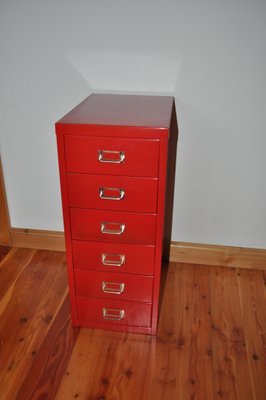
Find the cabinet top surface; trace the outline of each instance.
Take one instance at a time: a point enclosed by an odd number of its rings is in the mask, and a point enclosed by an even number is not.
[[[173,105],[173,97],[169,96],[154,96],[132,95],[104,94],[92,94],[56,123],[59,124],[71,124],[94,125],[136,126],[162,128],[168,128],[170,125],[171,116]]]

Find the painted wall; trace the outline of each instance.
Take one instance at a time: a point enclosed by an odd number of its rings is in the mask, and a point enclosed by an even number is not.
[[[0,146],[12,226],[56,230],[63,230],[59,187],[54,122],[93,91],[170,94],[175,95],[180,133],[177,167],[174,215],[173,240],[266,248],[266,81],[265,77],[266,65],[266,2],[262,0],[201,0],[85,0],[23,0],[0,0]]]

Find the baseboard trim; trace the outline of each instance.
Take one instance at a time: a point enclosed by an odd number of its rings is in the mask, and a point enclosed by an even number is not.
[[[65,242],[64,233],[60,231],[37,230],[35,229],[11,228],[11,233],[12,243],[13,247],[20,247],[29,248],[50,250],[59,251],[65,251]]]
[[[266,270],[266,249],[257,249],[227,246],[178,242],[171,242],[170,253],[170,261],[175,262],[208,265],[216,266],[231,267]],[[11,228],[11,235],[13,247],[19,247],[43,249],[58,251],[65,251],[65,244],[64,233],[60,231],[54,231],[30,229]]]
[[[266,249],[261,249],[227,246],[191,243],[175,242],[171,242],[170,261],[176,262],[197,264],[217,266],[228,267],[232,267],[252,269],[266,270]]]

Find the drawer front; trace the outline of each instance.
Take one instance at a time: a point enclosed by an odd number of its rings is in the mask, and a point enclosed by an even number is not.
[[[88,210],[72,208],[70,211],[70,218],[71,222],[72,238],[78,240],[98,241],[139,244],[155,244],[156,215],[152,214],[143,214],[120,212]]]
[[[107,299],[85,298],[81,298],[77,297],[77,318],[82,322],[89,322],[90,325],[106,324],[128,326],[138,326],[149,327],[151,324],[151,304],[145,303],[131,302]]]
[[[159,148],[159,140],[131,139],[120,138],[76,136],[66,135],[65,140],[66,168],[68,172],[117,175],[135,176],[158,177]]]
[[[75,274],[76,296],[93,297],[98,297],[112,299],[152,302],[153,280],[153,276],[108,273],[82,270],[76,270]]]
[[[73,174],[71,173],[67,175],[69,203],[71,207],[111,210],[146,212],[156,212],[157,202],[157,178],[139,178],[131,177],[79,174]]]
[[[99,242],[72,241],[72,243],[74,266],[75,269],[81,269],[101,271],[120,273],[151,274],[154,272],[154,264],[155,246],[120,244]]]

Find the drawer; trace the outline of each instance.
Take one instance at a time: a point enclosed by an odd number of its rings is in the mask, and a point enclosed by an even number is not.
[[[145,178],[117,176],[78,174],[71,174],[67,174],[68,190],[69,204],[73,207],[96,209],[113,210],[144,212],[156,212],[157,202],[157,178]]]
[[[73,241],[72,244],[74,267],[76,269],[81,269],[92,270],[121,273],[149,274],[153,274],[154,270],[154,264],[155,248],[154,246],[122,244],[98,242]]]
[[[100,324],[110,325],[138,326],[149,327],[151,324],[151,304],[145,303],[131,302],[107,299],[85,298],[76,297],[78,321],[79,320],[84,323],[87,323],[91,326],[100,326]]]
[[[158,177],[159,148],[159,139],[150,140],[142,139],[111,138],[109,137],[94,137],[65,135],[65,142],[66,170],[70,172],[116,175],[137,176]]]
[[[153,280],[153,276],[123,274],[115,273],[100,272],[81,270],[75,270],[75,279],[76,295],[86,297],[99,297],[103,298],[138,301],[147,302],[152,302]]]
[[[70,215],[72,238],[78,240],[98,241],[139,244],[154,244],[155,242],[156,214],[144,214],[108,211],[90,210],[72,208],[70,211]]]

